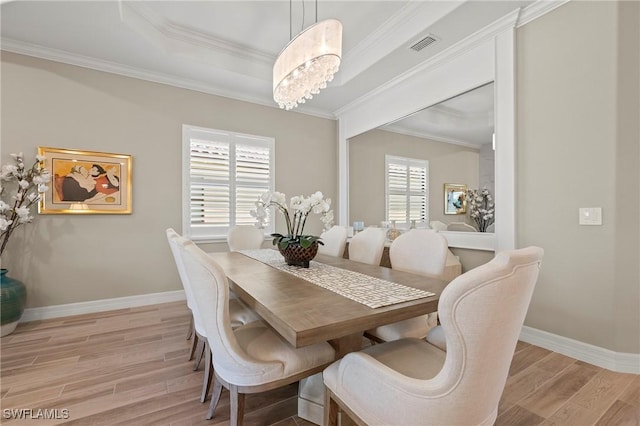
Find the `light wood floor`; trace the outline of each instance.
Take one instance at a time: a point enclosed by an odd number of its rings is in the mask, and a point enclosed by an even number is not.
[[[1,384],[0,391],[2,411],[0,423],[7,424],[148,425],[215,425],[229,423],[229,394],[224,392],[214,420],[204,420],[208,405],[198,402],[204,371],[192,371],[192,362],[186,361],[189,343],[185,338],[190,314],[184,302],[165,304],[21,324],[14,333],[1,339]],[[497,425],[640,425],[640,376],[611,372],[520,341],[517,347],[499,410]],[[247,398],[245,425],[311,425],[297,416],[296,386],[292,385],[281,389]],[[45,415],[37,409],[47,409],[49,415],[68,416],[67,420],[18,420],[7,418],[7,409],[32,409],[32,417]]]

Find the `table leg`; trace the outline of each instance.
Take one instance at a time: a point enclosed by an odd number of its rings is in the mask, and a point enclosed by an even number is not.
[[[298,416],[308,421],[319,425],[323,424],[325,396],[325,391],[321,372],[315,375],[301,380],[299,384],[298,405]],[[336,360],[341,358],[351,352],[360,351],[363,347],[363,333],[356,333],[329,341],[336,352]]]
[[[350,335],[344,336],[340,338],[331,340],[329,342],[332,346],[336,352],[336,360],[340,359],[348,353],[358,351],[362,349],[363,345],[363,333],[355,333]]]

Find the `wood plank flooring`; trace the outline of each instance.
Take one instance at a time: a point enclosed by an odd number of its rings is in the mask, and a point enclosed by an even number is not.
[[[15,332],[0,340],[0,401],[2,409],[0,424],[137,425],[216,425],[229,424],[229,395],[224,392],[214,420],[204,420],[208,404],[199,402],[204,369],[193,371],[193,362],[187,361],[189,342],[185,339],[190,314],[184,302],[157,305],[20,324]],[[512,362],[509,376],[500,405],[496,425],[640,425],[640,376],[612,372],[520,341]],[[312,425],[297,416],[297,385],[291,385],[267,393],[247,396],[245,425]],[[27,416],[27,420],[13,418],[20,413]]]

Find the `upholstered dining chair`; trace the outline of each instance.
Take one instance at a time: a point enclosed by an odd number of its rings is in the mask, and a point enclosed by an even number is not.
[[[284,386],[319,372],[335,359],[335,351],[329,343],[324,342],[296,349],[260,320],[234,329],[231,326],[228,306],[229,300],[229,289],[225,273],[217,263],[192,242],[186,240],[180,246],[188,279],[191,284],[200,316],[207,334],[210,350],[215,367],[214,373],[215,381],[207,419],[212,418],[223,388],[229,389],[231,406],[231,425],[242,425],[245,394],[262,392]]]
[[[189,282],[182,257],[180,251],[180,245],[185,243],[188,239],[183,237],[171,228],[167,228],[166,234],[185,293],[188,307],[192,313],[190,321],[190,330],[189,334],[192,340],[191,347],[189,353],[189,361],[195,357],[194,370],[198,369],[202,359],[202,355],[205,354],[205,366],[203,386],[200,401],[204,402],[208,394],[210,388],[212,375],[210,370],[212,365],[211,361],[208,357],[209,352],[206,332],[199,315],[198,308],[195,302],[192,287]],[[229,301],[229,310],[232,327],[237,327],[255,321],[260,320],[260,316],[244,304],[238,299],[233,299]]]
[[[257,249],[261,248],[264,238],[264,232],[260,229],[252,225],[235,225],[230,228],[227,234],[227,241],[230,251],[236,251],[250,249]]]
[[[342,257],[344,253],[348,234],[346,227],[336,225],[328,230],[323,232],[320,237],[323,244],[318,246],[318,253],[336,257]]]
[[[474,227],[466,223],[462,222],[452,222],[447,225],[447,231],[468,232],[478,232]]]
[[[421,339],[403,339],[372,346],[360,352],[350,353],[326,369],[323,374],[327,397],[325,401],[325,424],[335,425],[339,406],[358,424],[383,424],[406,425],[430,424],[449,425],[492,425],[497,415],[498,404],[505,385],[512,357],[537,279],[544,250],[535,246],[522,249],[501,252],[492,260],[459,276],[443,290],[439,303],[439,315],[447,346],[446,352]]]
[[[384,249],[384,245],[386,240],[386,229],[380,228],[370,227],[354,235],[349,243],[349,259],[352,260],[373,265],[379,265],[381,260]]]
[[[433,230],[423,229],[412,229],[401,235],[393,241],[389,249],[389,255],[392,268],[429,277],[443,279],[447,257],[449,252],[446,238]],[[437,325],[437,314],[436,312],[371,329],[365,332],[365,337],[376,342],[381,342],[395,340],[400,338],[411,337],[425,339],[429,330]]]

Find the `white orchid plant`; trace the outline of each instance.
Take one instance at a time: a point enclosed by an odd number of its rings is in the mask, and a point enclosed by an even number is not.
[[[10,237],[16,229],[22,225],[33,221],[32,207],[38,203],[41,198],[41,194],[48,190],[47,184],[51,178],[48,170],[43,167],[45,156],[36,156],[36,160],[31,167],[27,168],[24,162],[23,153],[12,154],[15,164],[3,165],[0,174],[1,185],[0,190],[0,257],[4,251]],[[6,188],[5,183],[11,186],[15,192],[10,197],[5,194]]]
[[[289,205],[293,212],[292,216],[287,206],[286,198],[285,194],[278,192],[272,192],[267,191],[261,195],[255,203],[257,208],[249,213],[257,219],[258,227],[263,228],[268,215],[268,208],[272,206],[276,207],[284,216],[287,228],[287,234],[283,235],[278,233],[270,234],[274,237],[273,245],[277,245],[281,249],[285,249],[291,244],[297,243],[304,248],[310,247],[315,241],[319,244],[323,244],[318,236],[304,235],[304,229],[308,215],[312,212],[319,215],[325,229],[329,229],[333,225],[334,215],[331,209],[331,198],[324,199],[322,192],[318,191],[308,197],[300,196],[295,196],[291,198]]]
[[[495,221],[495,208],[493,199],[487,188],[483,188],[482,190],[467,190],[467,201],[471,217],[475,222],[479,232],[486,232],[487,228]]]

